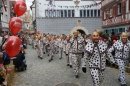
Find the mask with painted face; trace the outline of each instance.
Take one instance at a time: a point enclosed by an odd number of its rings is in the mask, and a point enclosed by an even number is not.
[[[70,40],[70,36],[68,35],[66,38],[67,42],[68,41]]]
[[[63,39],[63,35],[62,36],[61,34],[60,39]]]
[[[74,31],[73,34],[76,39],[78,36],[78,31]]]
[[[121,35],[121,39],[124,44],[128,43],[127,42],[128,37],[127,33],[123,32]]]
[[[93,42],[97,43],[99,41],[100,37],[98,33],[99,32],[93,32],[92,37]]]

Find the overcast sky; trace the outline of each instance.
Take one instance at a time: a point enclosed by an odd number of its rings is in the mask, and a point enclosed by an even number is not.
[[[31,4],[32,5],[33,0],[26,0],[27,8],[29,11],[30,9]]]
[[[32,2],[35,0],[26,0],[27,10],[30,10],[30,14],[32,14],[30,7],[32,4]]]

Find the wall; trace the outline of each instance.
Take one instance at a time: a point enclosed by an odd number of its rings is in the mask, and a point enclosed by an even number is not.
[[[82,22],[82,26],[86,28],[90,34],[96,29],[102,29],[101,26],[101,18],[46,18],[42,19],[36,19],[37,31],[38,29],[41,33],[45,33],[58,34],[58,35],[63,33],[65,34],[69,34],[72,29],[76,26],[77,26],[77,20],[81,20]]]
[[[42,0],[36,0],[36,17],[45,17],[45,10],[48,9],[48,6],[43,4],[48,4],[49,2],[50,1]],[[75,0],[72,1],[55,1],[55,5],[56,5],[55,9],[75,9],[75,17],[79,17],[79,10],[81,9],[80,7],[78,11],[76,8],[67,8],[61,7],[63,8],[57,6],[75,6],[74,2]],[[77,0],[80,1],[79,5],[78,6],[88,5],[92,4],[96,4],[95,3],[94,1],[83,1]],[[100,9],[100,8],[99,4],[98,6],[96,6],[89,8],[85,8],[88,9]],[[101,1],[97,1],[95,2],[99,2]],[[82,9],[84,9],[83,7]]]

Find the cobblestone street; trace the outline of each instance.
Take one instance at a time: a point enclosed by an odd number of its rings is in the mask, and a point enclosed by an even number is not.
[[[51,62],[50,63],[48,62],[49,58],[45,53],[44,55],[44,59],[39,59],[37,56],[36,50],[34,48],[33,50],[31,46],[28,46],[28,49],[26,49],[26,56],[27,64],[28,66],[26,71],[22,72],[16,72],[15,77],[15,82],[14,86],[54,86],[60,83],[74,83],[79,85],[80,86],[93,86],[92,81],[88,68],[87,67],[87,72],[86,74],[81,71],[80,70],[80,75],[78,79],[74,77],[73,69],[72,69],[67,66],[66,65],[66,59],[64,55],[63,58],[64,59],[59,60],[58,55],[57,53],[54,57],[54,60]],[[107,67],[105,71],[105,79],[102,85],[100,86],[120,86],[120,83],[118,81],[118,73],[117,69]],[[128,73],[126,78],[127,82],[127,85],[130,86],[130,76]]]

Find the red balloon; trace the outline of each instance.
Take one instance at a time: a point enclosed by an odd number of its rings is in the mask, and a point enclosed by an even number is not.
[[[10,32],[14,35],[19,34],[17,33],[21,30],[22,26],[22,22],[21,19],[17,17],[13,17],[9,22],[9,26]]]
[[[40,34],[40,31],[37,31],[37,34]]]
[[[15,56],[20,52],[21,48],[21,44],[22,44],[20,39],[18,37],[14,36],[10,36],[7,40],[5,44],[5,49],[7,53],[10,57],[14,57]]]
[[[26,3],[24,1],[20,0],[18,2],[17,0],[15,4],[14,5],[14,12],[15,12],[17,16],[21,16],[22,15],[26,12],[27,8]]]

